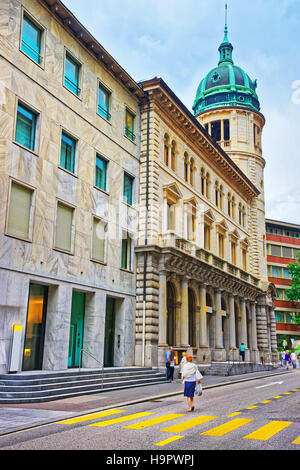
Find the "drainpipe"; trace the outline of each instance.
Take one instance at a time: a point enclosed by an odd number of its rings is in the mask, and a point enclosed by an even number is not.
[[[146,193],[145,228],[145,248],[148,244],[148,205],[149,183],[149,144],[150,112],[150,102],[148,92],[145,92],[145,96],[147,101],[147,138],[146,161]],[[145,341],[146,319],[146,279],[147,257],[147,253],[145,250],[144,257],[144,265],[143,288],[143,312],[142,335],[142,366],[145,367]]]

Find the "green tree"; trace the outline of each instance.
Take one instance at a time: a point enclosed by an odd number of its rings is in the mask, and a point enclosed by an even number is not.
[[[292,280],[290,285],[290,289],[286,291],[287,296],[290,301],[299,302],[300,302],[300,250],[297,254],[298,261],[291,263],[287,266],[292,277]],[[295,316],[294,317],[296,324],[300,324],[300,314],[298,313],[293,315]]]

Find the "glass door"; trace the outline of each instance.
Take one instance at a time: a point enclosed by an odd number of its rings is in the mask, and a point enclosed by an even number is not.
[[[23,370],[41,370],[42,368],[44,341],[46,318],[48,288],[49,287],[35,284],[30,284],[27,316],[23,360]]]
[[[81,352],[83,345],[84,326],[85,310],[85,293],[73,291],[72,297],[71,318],[70,329],[69,344],[68,367],[72,368],[80,366],[80,360]]]
[[[115,334],[115,299],[111,298],[107,298],[106,308],[105,331],[105,335],[104,358],[104,367],[112,367],[114,364],[114,356]]]

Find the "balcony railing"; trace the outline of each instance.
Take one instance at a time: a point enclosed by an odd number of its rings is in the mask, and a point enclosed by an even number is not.
[[[251,274],[246,272],[242,269],[230,263],[224,259],[217,256],[203,248],[199,248],[194,242],[181,238],[174,232],[171,231],[160,235],[160,245],[164,247],[176,248],[182,251],[191,256],[194,256],[200,260],[218,269],[244,281],[250,283],[258,288],[260,280]]]

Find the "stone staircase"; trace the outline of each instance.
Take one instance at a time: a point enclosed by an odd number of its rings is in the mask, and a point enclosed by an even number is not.
[[[114,390],[166,383],[166,374],[148,367],[114,367],[112,368],[104,368],[102,374],[102,369],[80,369],[56,372],[39,371],[0,375],[0,404],[7,404],[34,403],[43,402],[78,396],[88,394],[106,392]]]
[[[210,367],[204,371],[204,375],[223,376],[227,376],[243,374],[261,371],[272,370],[278,367],[271,364],[260,364],[248,362],[212,362]]]

